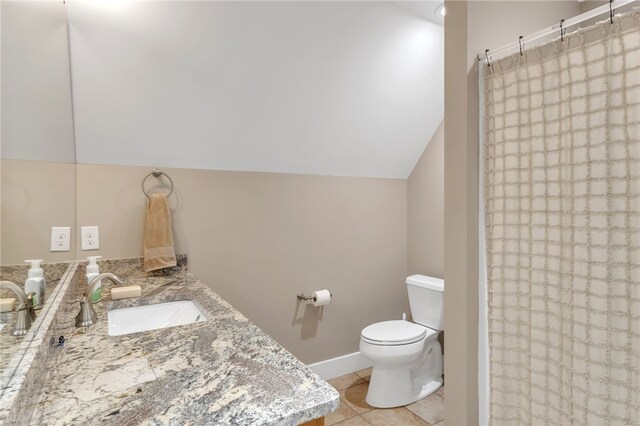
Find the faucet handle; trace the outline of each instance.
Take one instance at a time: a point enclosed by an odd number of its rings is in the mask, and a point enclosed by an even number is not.
[[[30,307],[34,307],[34,298],[36,293],[35,292],[31,292],[26,295],[27,297],[27,305]]]
[[[35,305],[33,304],[33,300],[36,293],[35,292],[31,292],[27,294],[27,301],[26,308],[28,312],[32,319],[36,319],[35,310]]]

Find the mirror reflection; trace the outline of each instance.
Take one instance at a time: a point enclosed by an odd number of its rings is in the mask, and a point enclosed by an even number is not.
[[[0,2],[2,22],[1,69],[1,119],[0,172],[1,176],[0,239],[0,279],[4,281],[0,288],[0,369],[3,387],[20,361],[20,355],[35,334],[49,306],[47,302],[54,293],[68,266],[68,261],[75,259],[75,245],[73,241],[73,230],[75,226],[75,157],[67,18],[63,2],[4,2]]]

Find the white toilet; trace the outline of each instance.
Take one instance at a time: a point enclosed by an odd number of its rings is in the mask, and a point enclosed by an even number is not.
[[[406,279],[409,301],[414,323],[403,320],[386,321],[373,324],[363,329],[361,333],[360,350],[365,357],[372,361],[373,367],[366,402],[373,407],[384,408],[403,406],[423,398],[437,391],[442,385],[443,363],[441,346],[437,338],[438,332],[443,329],[443,308],[444,280],[422,275],[412,275]]]

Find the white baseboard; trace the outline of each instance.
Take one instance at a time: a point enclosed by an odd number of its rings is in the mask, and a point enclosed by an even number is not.
[[[325,380],[327,380],[367,368],[372,366],[371,362],[367,359],[359,352],[354,352],[354,353],[319,362],[307,366]]]

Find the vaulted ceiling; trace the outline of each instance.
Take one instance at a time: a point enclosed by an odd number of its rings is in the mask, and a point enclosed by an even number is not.
[[[68,2],[77,162],[351,176],[407,178],[443,117],[443,27],[416,13],[415,2]]]

